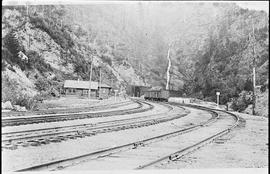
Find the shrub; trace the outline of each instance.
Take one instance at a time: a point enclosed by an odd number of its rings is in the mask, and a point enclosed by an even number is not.
[[[250,79],[246,79],[244,86],[244,90],[247,91],[252,91],[253,89],[253,83]]]
[[[45,91],[49,89],[49,85],[50,86],[48,81],[47,80],[47,79],[39,77],[35,83],[36,87],[37,90],[40,91]]]
[[[73,46],[74,44],[73,40],[72,39],[68,33],[65,29],[66,28],[60,28],[55,25],[50,25],[50,23],[54,23],[51,19],[47,18],[35,17],[30,17],[30,22],[35,26],[38,28],[39,28],[44,31],[52,37],[56,43],[60,45],[63,49],[67,49]]]
[[[235,98],[232,100],[232,104],[231,108],[236,111],[241,112],[245,110],[248,106],[248,105],[252,104],[252,97],[251,93],[246,91],[243,91],[239,94],[241,95],[237,98]]]
[[[4,75],[2,81],[2,102],[10,101],[13,105],[18,105],[26,107],[26,109],[30,110],[34,110],[37,109],[37,105],[38,101],[42,100],[39,95],[33,96],[35,97],[30,96],[22,90],[16,80],[12,79],[9,79],[8,76]]]
[[[110,65],[111,66],[112,66],[112,62],[111,58],[106,55],[102,55],[101,58],[103,61],[104,62]]]
[[[32,97],[30,97],[26,94],[19,94],[14,97],[16,98],[14,98],[12,103],[16,105],[24,106],[27,108],[25,109],[32,110],[36,110],[37,108],[37,103],[38,101],[36,100],[36,96]]]
[[[50,93],[51,96],[56,97],[60,97],[60,94],[57,89],[53,88],[51,88]]]
[[[11,61],[15,62],[19,60],[18,55],[17,55],[19,51],[23,50],[22,49],[18,41],[18,40],[15,35],[15,31],[14,30],[9,33],[8,33],[4,39],[4,44],[11,54],[12,55],[12,59],[14,59]]]
[[[13,30],[4,37],[2,44],[3,42],[2,53],[2,58],[6,60],[7,62],[8,63],[14,65],[12,64],[17,64],[23,71],[25,68],[25,63],[22,61],[21,60],[18,55],[19,52],[22,51],[22,47],[20,45],[18,40],[15,35],[15,31]]]
[[[13,55],[12,54],[7,48],[3,47],[2,48],[2,63],[4,59],[7,63],[12,64],[13,59]]]
[[[35,68],[42,74],[49,71],[52,71],[52,66],[51,68],[50,64],[46,63],[44,60],[37,52],[33,51],[30,51],[26,53],[26,54],[29,59],[29,60],[26,66],[27,66],[28,69],[35,69]]]

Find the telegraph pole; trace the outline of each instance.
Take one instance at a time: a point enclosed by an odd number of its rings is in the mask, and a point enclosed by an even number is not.
[[[110,76],[111,80],[110,78],[110,88],[111,86],[110,92],[110,96],[112,94],[112,90],[113,90],[112,86],[113,82],[112,76]]]
[[[90,71],[89,84],[88,98],[90,99],[91,95],[91,82],[92,74],[92,70],[93,56],[91,59]]]
[[[99,67],[99,75],[100,73],[99,78],[100,76],[99,81],[99,97],[100,99],[101,89],[101,67]]]
[[[27,1],[26,5],[27,17],[29,17],[28,11],[29,12],[28,6],[28,2]]]
[[[256,65],[255,54],[255,38],[254,27],[254,23],[252,18],[252,28],[253,26],[252,30],[253,34],[252,40],[252,44],[253,50],[252,48],[253,62],[253,100],[252,111],[252,115],[255,115],[255,109],[256,97],[255,93],[256,85],[256,70],[255,72],[256,68],[255,70]]]
[[[89,55],[91,56],[91,61],[90,70],[89,74],[90,72],[89,77],[90,75],[89,80],[89,86],[88,97],[90,100],[91,96],[91,86],[92,72],[93,59],[93,55]],[[88,34],[88,40],[89,38],[89,32]],[[88,48],[89,50],[89,46],[88,44]]]
[[[110,82],[110,86],[112,87],[113,80],[111,76],[110,79],[111,77]]]
[[[27,22],[30,22],[29,9],[29,4],[27,1],[26,6],[26,7],[27,19],[26,17]],[[30,34],[28,34],[28,49],[30,49]]]

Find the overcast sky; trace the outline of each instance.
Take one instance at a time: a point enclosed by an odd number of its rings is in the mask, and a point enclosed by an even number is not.
[[[3,5],[12,3],[15,4],[24,4],[27,2],[29,2],[31,4],[47,4],[64,3],[62,4],[70,3],[74,4],[75,3],[83,3],[87,2],[94,3],[96,2],[101,3],[101,1],[97,0],[93,1],[95,0],[3,0]],[[269,8],[269,1],[215,1],[217,2],[221,2],[225,3],[232,2],[236,3],[243,8],[245,8],[257,10],[263,10],[267,12],[268,14]],[[110,0],[106,2],[108,3],[112,2],[116,2],[118,1]],[[195,2],[193,1],[187,1],[190,2]],[[210,1],[204,1],[207,2],[212,2]],[[124,1],[119,1],[122,2],[126,2]],[[135,2],[137,1],[132,1]],[[104,3],[103,1],[102,3]]]
[[[269,1],[240,1],[236,2],[236,3],[243,8],[245,8],[257,10],[263,10],[267,12],[268,14],[269,8]]]

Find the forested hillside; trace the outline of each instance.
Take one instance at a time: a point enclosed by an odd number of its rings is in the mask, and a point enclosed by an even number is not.
[[[268,89],[269,53],[268,47],[269,43],[268,13],[261,11],[256,11],[243,9],[232,3],[186,3],[160,2],[152,3],[148,2],[138,3],[125,4],[61,5],[17,6],[6,6],[2,8],[2,74],[3,78],[2,83],[7,91],[1,101],[10,100],[9,89],[23,88],[18,93],[24,91],[25,95],[35,96],[39,94],[48,95],[59,93],[64,79],[76,79],[89,80],[89,64],[93,63],[94,67],[93,80],[97,80],[99,76],[99,66],[102,70],[102,78],[104,82],[123,89],[128,84],[159,86],[165,88],[167,77],[166,73],[169,57],[172,63],[170,70],[170,89],[177,90],[184,90],[186,95],[215,102],[215,91],[221,91],[221,105],[231,101],[235,110],[243,111],[251,102],[249,94],[252,89],[252,78],[253,56],[256,60],[256,84],[261,87],[257,92],[258,98],[262,98],[264,106],[267,102]]]

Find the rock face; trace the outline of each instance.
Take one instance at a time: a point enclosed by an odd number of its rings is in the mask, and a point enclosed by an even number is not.
[[[145,86],[147,84],[145,84],[140,76],[136,74],[135,70],[130,66],[119,65],[115,65],[117,66],[114,66],[114,68],[118,74],[119,74],[122,79],[130,84],[141,86]]]
[[[133,67],[121,66],[118,64],[113,63],[113,65],[102,60],[102,56],[106,54],[99,50],[103,45],[98,45],[94,43],[85,42],[85,36],[78,36],[75,29],[58,28],[52,24],[47,22],[47,20],[52,20],[50,16],[46,16],[40,17],[39,21],[43,21],[44,27],[41,23],[37,24],[30,21],[32,20],[27,20],[21,10],[15,8],[13,9],[6,9],[3,14],[2,35],[3,33],[5,37],[9,32],[13,32],[21,48],[19,56],[23,63],[34,62],[33,57],[29,56],[28,53],[33,52],[41,59],[53,69],[48,71],[50,71],[51,77],[47,77],[48,72],[45,72],[36,68],[28,72],[17,67],[16,73],[11,73],[12,76],[22,77],[24,73],[23,81],[25,81],[27,85],[21,84],[26,88],[27,88],[34,93],[35,83],[38,78],[42,76],[48,80],[52,80],[51,75],[55,78],[56,74],[62,82],[67,79],[77,76],[76,78],[88,78],[89,74],[88,73],[87,67],[81,67],[86,64],[81,62],[89,61],[89,57],[94,57],[93,63],[95,71],[100,66],[106,69],[102,71],[109,74],[107,75],[103,75],[104,81],[109,85],[111,78],[108,76],[112,76],[116,87],[124,87],[127,83],[131,83],[139,85],[144,84],[142,78],[134,71]],[[94,80],[98,78],[98,76],[94,71],[92,79]],[[95,50],[98,54],[92,54],[92,50],[89,50],[90,47]],[[66,45],[73,41],[73,46],[68,46]],[[55,31],[59,33],[54,35],[52,31]],[[114,59],[111,54],[109,54],[110,59]],[[5,74],[10,75],[10,70]],[[68,27],[72,28],[72,24]],[[65,41],[65,45],[61,43]],[[20,82],[19,78],[15,78]]]
[[[13,109],[13,107],[10,101],[8,101],[4,103],[3,102],[1,103],[2,109],[11,110]]]
[[[166,73],[167,63],[166,57],[168,43],[175,42],[171,51],[170,90],[180,90],[186,87],[187,95],[198,93],[194,96],[214,97],[214,91],[218,88],[229,94],[234,94],[243,88],[242,81],[251,77],[248,70],[251,59],[248,38],[248,34],[251,27],[245,16],[255,17],[250,11],[241,9],[235,5],[222,4],[218,5],[206,5],[187,4],[179,6],[167,6],[162,13],[155,14],[154,9],[159,11],[162,7],[155,7],[142,17],[131,12],[132,6],[126,8],[130,10],[123,23],[117,18],[124,15],[117,12],[116,7],[110,8],[96,7],[94,11],[91,6],[86,7],[72,6],[48,6],[45,11],[42,6],[29,7],[30,11],[26,16],[26,9],[17,6],[11,7],[3,7],[2,19],[2,52],[5,52],[4,62],[11,67],[15,65],[19,67],[13,71],[7,68],[2,73],[17,81],[24,91],[30,95],[43,91],[50,93],[52,88],[59,90],[64,80],[71,79],[78,79],[89,80],[89,66],[93,65],[92,81],[99,81],[99,67],[102,67],[102,81],[113,86],[113,88],[124,89],[127,84],[143,86],[163,86],[166,82]],[[255,45],[260,61],[264,65],[258,68],[258,81],[265,81],[268,64],[266,60],[268,56],[268,39],[264,39],[268,36],[267,14],[256,12],[259,16],[256,20],[256,37],[258,41]],[[41,82],[45,80],[44,85],[36,90],[37,82]],[[19,50],[11,46],[14,39],[17,43]],[[257,106],[258,113],[265,110]],[[153,21],[153,17],[157,19],[161,18],[165,23],[158,20]],[[16,60],[16,52],[20,53]],[[83,16],[77,15],[78,10]],[[169,31],[173,28],[178,31]],[[201,15],[193,15],[194,12]],[[267,103],[261,100],[263,105]],[[9,44],[3,41],[10,41]],[[225,17],[228,13],[229,18]],[[269,113],[260,113],[266,115]]]
[[[25,50],[30,51],[34,51],[40,54],[42,59],[44,59],[46,63],[49,63],[54,69],[64,71],[65,73],[69,73],[73,72],[73,71],[72,67],[67,67],[61,66],[62,61],[60,57],[62,56],[60,54],[63,50],[46,32],[39,29],[27,22],[26,24],[21,27],[16,31],[16,36],[20,44]]]
[[[11,68],[15,71],[12,71],[8,69],[6,71],[2,71],[2,76],[6,76],[7,77],[11,80],[16,81],[16,82],[20,88],[21,88],[23,93],[28,95],[29,96],[33,96],[37,94],[37,92],[35,88],[34,82],[29,79],[21,69],[15,66],[14,66]]]
[[[25,112],[28,110],[26,108],[18,105],[13,105],[13,107],[10,101],[6,101],[8,102],[4,102],[0,103],[2,104],[2,110],[13,110],[21,112]]]
[[[27,111],[25,107],[22,107],[18,105],[14,105],[14,110],[17,111],[22,112],[26,112]]]

